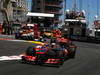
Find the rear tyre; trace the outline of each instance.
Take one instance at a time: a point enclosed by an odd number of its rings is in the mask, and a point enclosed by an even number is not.
[[[76,50],[76,48],[70,48],[71,51],[69,55],[70,58],[75,58]]]

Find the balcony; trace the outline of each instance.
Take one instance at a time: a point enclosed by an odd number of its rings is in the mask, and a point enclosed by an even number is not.
[[[63,0],[58,0],[61,1],[65,1]]]
[[[47,10],[44,12],[48,13],[60,15],[63,13],[58,11],[53,11]]]
[[[59,2],[60,3],[64,1],[65,0],[45,0],[45,2]]]
[[[45,5],[46,6],[59,8],[63,8],[63,5],[57,2],[53,3],[49,2],[46,2]]]
[[[18,2],[15,0],[11,0],[11,2]]]
[[[54,20],[54,23],[60,23],[60,21],[58,20]]]

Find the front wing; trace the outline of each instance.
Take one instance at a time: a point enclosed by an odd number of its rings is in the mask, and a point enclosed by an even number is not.
[[[36,63],[37,58],[35,56],[31,56],[25,55],[27,56],[22,56],[22,61],[29,62],[34,62],[35,65]],[[46,64],[56,64],[61,63],[60,60],[61,59],[50,58],[44,61],[42,61],[45,65]],[[41,62],[41,61],[40,61],[40,62]]]

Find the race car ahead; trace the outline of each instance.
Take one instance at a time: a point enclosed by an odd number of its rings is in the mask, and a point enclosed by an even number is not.
[[[24,26],[19,29],[15,34],[15,38],[18,39],[29,40],[33,40],[34,33],[33,28],[33,26],[27,26],[29,25],[25,26]]]
[[[26,51],[22,56],[22,62],[25,63],[30,63],[42,65],[47,64],[57,65],[55,66],[60,67],[62,64],[63,66],[64,61],[69,57],[70,58],[74,58],[75,57],[76,47],[77,46],[71,45],[70,44],[69,48],[63,48],[59,45],[58,44],[54,44],[54,43],[50,45],[48,44],[42,43],[42,45],[40,44],[36,46],[32,46],[28,47]]]
[[[48,38],[52,38],[53,37],[53,33],[50,31],[45,31],[43,35],[44,37]]]

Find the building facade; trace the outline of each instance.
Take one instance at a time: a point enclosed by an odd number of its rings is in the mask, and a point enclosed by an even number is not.
[[[53,20],[54,20],[54,24],[58,24],[60,21],[59,22],[59,18],[63,13],[62,9],[63,7],[63,1],[65,0],[32,0],[32,12],[46,13],[54,14],[55,16]],[[52,20],[52,19],[51,18],[51,20]]]
[[[14,0],[16,1],[12,3],[13,11],[13,21],[23,22],[26,21],[26,17],[27,9],[27,1],[25,0]]]
[[[6,9],[7,15],[6,15],[8,19],[8,21],[14,21],[18,20],[22,22],[24,19],[25,21],[25,17],[27,9],[27,1],[25,0],[8,0],[8,4],[6,0],[0,0],[0,10],[2,10],[6,7],[8,7]],[[1,15],[0,20],[0,22],[3,22],[5,20],[5,16],[3,15],[1,11],[0,12],[0,17]],[[7,3],[7,4],[6,5],[6,3]],[[5,5],[5,6],[4,7],[4,5]]]
[[[0,23],[3,23],[3,15],[1,11],[3,7],[3,2],[4,1],[0,0]]]

